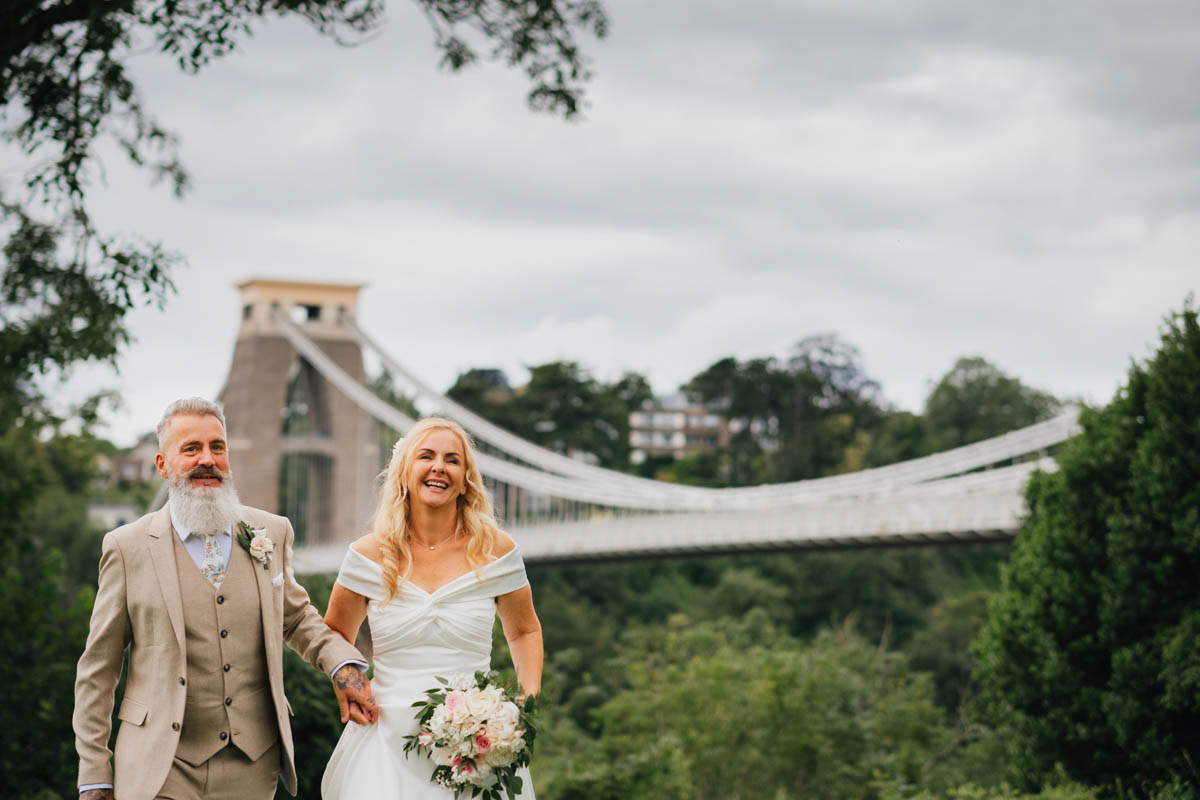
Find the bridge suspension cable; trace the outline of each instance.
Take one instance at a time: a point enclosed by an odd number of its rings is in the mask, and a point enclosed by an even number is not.
[[[765,510],[871,494],[891,494],[905,487],[935,481],[1022,456],[1041,453],[1077,431],[1076,411],[1072,410],[1050,420],[1005,435],[949,451],[885,467],[826,478],[752,487],[715,488],[691,487],[630,476],[579,462],[525,441],[487,421],[429,387],[382,350],[350,319],[347,326],[363,345],[379,355],[385,366],[445,413],[463,424],[477,439],[541,469],[536,469],[482,452],[478,454],[484,475],[533,493],[614,508],[663,512]],[[328,380],[370,416],[405,433],[415,420],[387,403],[341,369],[278,309],[272,317],[288,341]],[[1003,468],[982,474],[999,480]]]
[[[816,501],[847,494],[855,495],[959,474],[1031,453],[1037,453],[1063,441],[1077,431],[1077,411],[1072,409],[1049,420],[994,438],[924,457],[868,470],[823,478],[751,487],[708,488],[665,483],[591,465],[539,446],[499,427],[434,389],[390,355],[358,325],[351,314],[342,321],[363,347],[375,353],[386,368],[442,413],[456,420],[477,439],[543,470],[583,480],[606,483],[636,491],[648,491],[657,497],[672,495],[696,497],[719,496],[726,502],[739,497],[758,497],[764,506]]]

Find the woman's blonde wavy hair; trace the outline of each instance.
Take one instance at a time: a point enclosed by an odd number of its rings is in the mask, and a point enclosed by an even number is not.
[[[380,546],[382,555],[383,584],[388,592],[383,604],[390,602],[398,592],[400,577],[407,578],[411,573],[411,509],[407,486],[407,480],[417,449],[434,430],[448,430],[459,438],[463,445],[464,491],[457,499],[458,521],[456,533],[464,533],[468,536],[467,553],[468,563],[476,570],[494,560],[499,528],[493,512],[491,497],[485,486],[476,461],[473,440],[460,425],[446,418],[430,417],[419,421],[394,446],[390,462],[383,474],[383,482],[373,524],[373,532]]]

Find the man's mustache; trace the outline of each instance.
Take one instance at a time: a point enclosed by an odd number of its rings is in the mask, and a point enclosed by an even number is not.
[[[228,479],[228,474],[214,467],[204,466],[198,466],[186,473],[186,479],[203,478],[213,478],[224,481]]]

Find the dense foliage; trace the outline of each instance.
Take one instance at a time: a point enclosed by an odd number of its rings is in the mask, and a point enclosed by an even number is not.
[[[597,380],[576,362],[561,361],[531,366],[528,384],[514,389],[500,370],[475,368],[460,374],[448,393],[452,398],[500,426],[542,446],[582,458],[593,458],[604,467],[631,470],[662,480],[710,486],[747,485],[814,478],[888,464],[992,437],[1048,418],[1060,409],[1060,403],[1047,393],[1029,387],[981,357],[961,358],[933,389],[921,414],[895,410],[882,396],[878,383],[865,373],[858,349],[831,334],[802,338],[786,358],[719,359],[680,387],[688,399],[726,417],[730,433],[728,445],[682,458],[652,456],[636,467],[630,463],[629,414],[654,397],[644,376],[630,372],[611,384]]]
[[[1200,569],[1200,328],[1194,308],[1169,317],[1157,355],[1130,370],[1127,384],[1107,407],[1082,415],[1083,432],[1058,454],[1059,471],[1035,476],[1026,490],[1030,509],[979,648],[981,680],[991,718],[1011,724],[1014,757],[1025,775],[1034,781],[1057,761],[1078,778],[1137,788],[1175,779],[1200,789],[1200,599],[1195,586]]]
[[[95,440],[86,434],[74,435],[21,425],[0,433],[0,502],[0,566],[0,679],[12,701],[0,705],[0,729],[7,732],[0,747],[0,771],[9,794],[19,798],[55,798],[70,794],[77,766],[71,722],[75,665],[86,637],[99,552],[99,533],[90,529],[86,519],[86,486],[90,476]]]
[[[933,432],[930,443],[932,450],[939,451],[967,444],[1027,425],[1031,422],[1049,417],[1060,408],[1060,402],[1050,394],[1026,386],[1016,378],[1005,374],[981,357],[961,357],[933,389],[926,401],[924,411],[925,421]]]
[[[630,372],[611,385],[598,380],[577,362],[561,361],[530,367],[530,381],[518,392],[513,391],[505,375],[496,370],[471,369],[461,375],[447,392],[449,397],[523,438],[567,455],[591,457],[604,468],[626,469],[629,464],[629,414],[651,396],[649,386],[642,376]]]

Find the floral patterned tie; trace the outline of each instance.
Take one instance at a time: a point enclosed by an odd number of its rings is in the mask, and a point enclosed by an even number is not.
[[[204,559],[201,567],[204,578],[210,582],[214,587],[219,588],[225,574],[223,554],[219,543],[215,534],[204,534]]]

